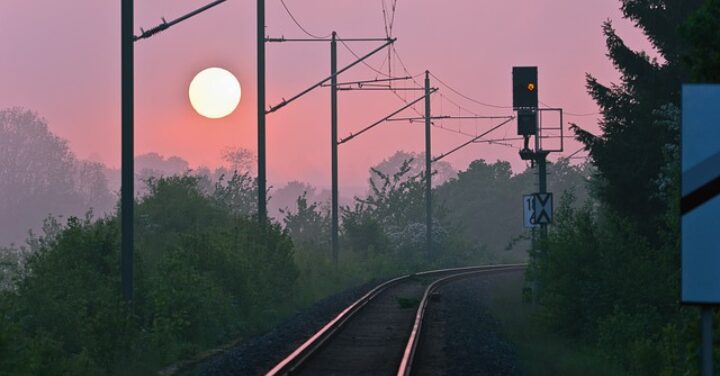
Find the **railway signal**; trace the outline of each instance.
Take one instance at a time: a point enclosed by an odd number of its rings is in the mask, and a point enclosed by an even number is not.
[[[547,226],[552,223],[553,207],[552,193],[547,192],[547,157],[550,152],[563,152],[563,110],[556,108],[539,108],[538,92],[539,88],[537,67],[531,66],[513,67],[512,75],[513,95],[513,108],[517,113],[517,134],[523,136],[524,145],[519,154],[522,160],[530,160],[533,166],[538,165],[538,188],[536,193],[524,196],[523,205],[525,227],[532,228],[532,249],[538,252],[538,244],[544,244],[547,237]],[[542,112],[557,112],[559,116],[559,128],[543,127]],[[559,131],[560,148],[547,148],[543,146],[543,140],[555,136],[549,135],[543,135],[543,131],[550,132]],[[533,283],[533,291],[540,288],[537,283]],[[539,226],[539,243],[536,230]],[[529,143],[532,137],[534,140],[534,144]]]
[[[513,67],[513,107],[518,113],[517,120],[517,134],[523,136],[524,140],[524,146],[521,151],[521,158],[524,160],[533,159],[533,156],[528,153],[529,149],[529,141],[531,136],[536,136],[538,132],[538,74],[537,67]]]
[[[522,108],[533,109],[538,107],[538,72],[537,67],[513,67],[513,107],[517,109]]]

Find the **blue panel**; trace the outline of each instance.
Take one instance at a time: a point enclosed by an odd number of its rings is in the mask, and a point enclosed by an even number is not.
[[[720,95],[720,85],[684,85],[682,95],[682,158],[683,172],[714,155],[720,151]]]
[[[711,181],[720,174],[719,154],[720,150],[720,85],[700,84],[700,85],[683,85],[682,96],[682,190],[683,197]],[[684,215],[682,219],[682,299],[683,303],[700,303],[715,304],[720,303],[720,197],[716,197]]]
[[[715,198],[682,217],[682,299],[684,303],[720,303],[720,196]]]

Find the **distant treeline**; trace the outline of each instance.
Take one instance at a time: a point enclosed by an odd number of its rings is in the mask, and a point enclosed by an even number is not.
[[[17,204],[13,217],[2,211],[3,221],[17,221],[16,229],[24,231],[21,226],[37,228],[22,245],[10,245],[0,248],[0,373],[17,375],[58,374],[88,375],[107,374],[150,374],[171,363],[238,337],[263,332],[301,307],[340,290],[371,280],[424,269],[482,263],[523,261],[527,255],[525,244],[509,247],[527,236],[521,222],[521,194],[535,190],[532,170],[513,176],[508,162],[474,161],[466,171],[455,172],[449,164],[438,164],[434,178],[434,241],[432,258],[425,251],[425,213],[423,155],[399,152],[370,170],[368,192],[341,207],[340,262],[334,266],[329,253],[330,219],[326,196],[307,184],[295,182],[270,193],[277,204],[277,221],[264,227],[255,222],[257,186],[252,170],[253,154],[238,149],[226,152],[228,167],[211,172],[205,169],[190,172],[183,160],[151,154],[140,157],[138,183],[143,188],[136,202],[135,296],[131,307],[121,300],[119,270],[119,230],[112,185],[100,164],[92,164],[92,178],[71,179],[85,162],[77,161],[63,141],[51,134],[43,120],[29,110],[11,109],[2,112],[2,132],[16,132],[13,152],[26,157],[4,159],[8,199],[2,205]],[[552,189],[584,195],[584,185],[589,175],[587,168],[561,161],[551,166]],[[53,154],[33,154],[20,146],[29,144]],[[67,217],[45,216],[46,212],[64,213]],[[10,174],[21,167],[26,174]]]

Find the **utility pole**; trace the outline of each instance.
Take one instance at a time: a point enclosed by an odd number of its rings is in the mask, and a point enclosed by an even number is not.
[[[540,132],[540,116],[535,116],[534,118],[537,123],[536,128],[538,132],[535,137],[535,147],[534,160],[538,168],[538,194],[547,194],[547,157],[549,152],[542,150]],[[543,223],[540,226],[540,245],[543,246],[547,238],[547,224]],[[533,244],[534,249],[538,244]]]
[[[332,198],[331,209],[331,250],[333,262],[338,264],[339,244],[339,215],[338,160],[338,146],[342,143],[338,139],[338,100],[337,96],[341,86],[348,83],[338,84],[338,76],[358,64],[395,42],[396,39],[388,38],[338,38],[337,33],[333,32],[330,39],[324,38],[301,39],[291,38],[264,38],[264,41],[276,43],[285,42],[331,42],[331,75],[290,98],[286,99],[276,106],[270,106],[269,110],[263,110],[264,115],[277,111],[285,106],[317,88],[329,86],[331,90],[331,193]],[[384,44],[341,69],[337,65],[337,41],[346,42],[373,42],[382,41]],[[373,82],[377,80],[355,82],[359,84]],[[329,80],[330,84],[326,84]]]
[[[257,93],[258,139],[258,221],[263,224],[267,222],[266,191],[266,118],[265,102],[266,98],[265,75],[265,0],[257,0],[257,83],[258,89]]]
[[[332,233],[331,236],[332,258],[334,263],[338,264],[339,243],[338,245],[339,238],[338,234],[339,230],[339,216],[338,179],[338,104],[337,96],[338,92],[337,67],[337,33],[333,30],[331,44],[331,139],[331,147],[332,191],[331,228]]]
[[[547,194],[547,157],[548,153],[544,151],[537,152],[537,157],[536,161],[538,165],[538,193],[543,194]],[[545,222],[540,225],[540,242],[543,247],[545,242],[547,239],[548,226]]]
[[[121,220],[121,273],[122,295],[126,302],[132,301],[133,293],[133,283],[134,217],[134,44],[134,0],[122,0],[121,19],[121,129],[121,206],[120,210]]]
[[[431,102],[430,97],[431,91],[430,80],[429,76],[430,72],[426,70],[425,75],[425,155],[426,159],[425,178],[426,220],[426,250],[429,259],[432,255],[433,251],[432,222],[432,187],[431,183],[432,175],[431,138]]]
[[[133,295],[134,214],[134,43],[151,37],[179,23],[216,6],[227,0],[217,0],[169,22],[163,18],[161,24],[147,30],[140,29],[142,34],[134,36],[134,0],[122,0],[121,7],[121,202],[120,206],[121,234],[121,287],[123,299],[128,302],[132,301]]]

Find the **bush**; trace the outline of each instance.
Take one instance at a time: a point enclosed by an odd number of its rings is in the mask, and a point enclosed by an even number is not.
[[[298,273],[293,261],[293,247],[290,238],[276,225],[260,225],[256,221],[234,214],[198,189],[198,178],[186,176],[159,179],[149,182],[149,193],[137,206],[135,269],[135,294],[132,306],[127,306],[120,296],[119,245],[119,225],[116,217],[95,221],[72,218],[53,239],[39,242],[40,247],[27,261],[25,275],[14,290],[6,290],[0,299],[3,318],[0,328],[0,363],[3,371],[15,374],[148,374],[170,362],[218,344],[240,334],[258,331],[276,321],[283,312],[293,308],[293,294]]]

